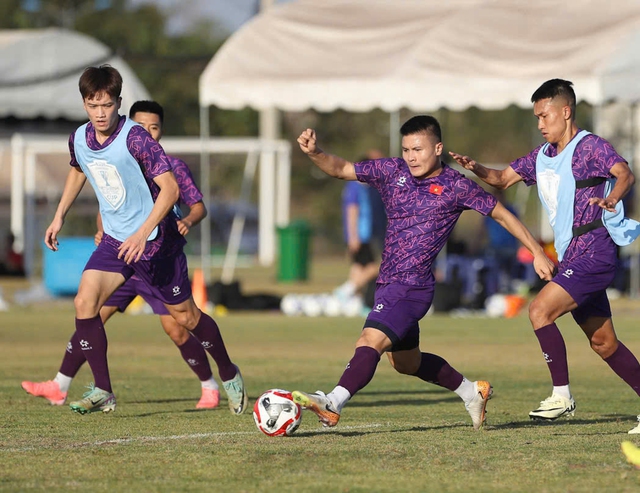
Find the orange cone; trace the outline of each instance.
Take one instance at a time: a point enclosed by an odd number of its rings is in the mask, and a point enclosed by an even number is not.
[[[504,316],[507,318],[512,318],[518,315],[526,303],[526,299],[524,297],[516,295],[505,295],[506,304],[506,308]]]
[[[201,311],[206,311],[208,302],[206,286],[202,269],[195,269],[192,280],[192,295],[195,303]]]

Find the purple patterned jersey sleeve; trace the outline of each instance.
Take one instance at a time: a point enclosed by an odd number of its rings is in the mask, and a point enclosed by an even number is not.
[[[455,183],[455,194],[460,208],[471,210],[475,210],[485,216],[489,215],[493,210],[497,203],[497,199],[475,182],[465,176],[461,175],[459,179]]]
[[[127,146],[131,154],[140,164],[143,172],[147,180],[152,179],[172,169],[169,160],[160,144],[155,140],[151,136],[142,126],[137,125],[132,127],[127,137]]]
[[[70,134],[68,146],[69,146],[70,158],[70,165],[75,167],[79,167],[80,166],[76,159],[75,154],[74,144],[75,140],[75,132],[74,132]]]
[[[541,145],[526,155],[512,162],[510,165],[515,172],[521,177],[526,185],[529,186],[535,185],[537,181],[536,174],[536,161],[537,155],[542,145]]]
[[[180,201],[190,207],[202,201],[203,196],[195,182],[192,174],[187,164],[183,161],[177,158],[170,156],[168,156],[174,174],[178,183],[180,191]]]

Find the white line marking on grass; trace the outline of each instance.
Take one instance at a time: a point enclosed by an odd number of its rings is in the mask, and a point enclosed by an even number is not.
[[[185,440],[203,438],[230,437],[248,435],[254,435],[260,432],[256,431],[236,432],[218,432],[163,436],[145,436],[104,440],[92,442],[86,442],[64,445],[44,445],[10,448],[6,448],[0,447],[0,452],[24,452],[51,449],[73,449],[83,447],[98,447],[106,445],[122,445],[134,443],[138,443],[179,440]],[[384,427],[389,425],[377,423],[351,426],[341,426],[338,428],[323,428],[316,430],[307,430],[298,434],[303,435],[310,432],[315,433],[319,431],[323,433],[330,433],[353,430]]]

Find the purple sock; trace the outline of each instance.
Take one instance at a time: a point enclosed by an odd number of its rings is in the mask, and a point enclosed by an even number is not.
[[[452,367],[450,366],[448,362],[441,357],[437,355],[429,353],[422,353],[420,368],[414,375],[415,376],[425,381],[445,388],[454,391],[459,387],[463,380],[463,376]]]
[[[183,358],[190,368],[198,377],[200,381],[208,381],[212,376],[212,372],[207,355],[199,340],[191,334],[188,339],[184,344],[177,346]]]
[[[618,376],[622,379],[640,396],[640,364],[633,354],[622,342],[618,341],[618,347],[614,353],[604,360]]]
[[[236,366],[231,362],[218,327],[215,321],[206,313],[202,312],[199,322],[191,333],[200,341],[202,345],[213,358],[218,368],[219,375],[222,381],[227,381],[233,379],[237,372]]]
[[[354,355],[348,364],[337,385],[346,388],[352,396],[367,385],[373,377],[380,359],[378,351],[373,348],[366,346],[356,348]]]
[[[95,386],[108,392],[112,392],[107,359],[107,339],[103,324],[99,316],[88,319],[76,319],[76,331],[80,346],[84,355],[91,368],[94,378]]]
[[[75,331],[67,345],[63,359],[60,368],[58,372],[68,377],[74,378],[80,369],[82,365],[86,362],[86,358],[80,346],[80,342],[77,333]]]
[[[542,327],[534,331],[537,338],[550,371],[552,380],[554,386],[564,386],[569,384],[569,378],[567,356],[566,348],[564,340],[556,324],[553,323]]]

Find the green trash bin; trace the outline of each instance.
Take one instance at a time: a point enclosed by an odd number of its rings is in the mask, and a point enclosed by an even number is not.
[[[291,222],[287,227],[277,227],[279,248],[279,256],[277,277],[278,281],[282,281],[286,282],[293,281],[307,280],[308,276],[309,254],[309,241],[311,233],[311,229],[309,225],[306,221],[299,220]]]

